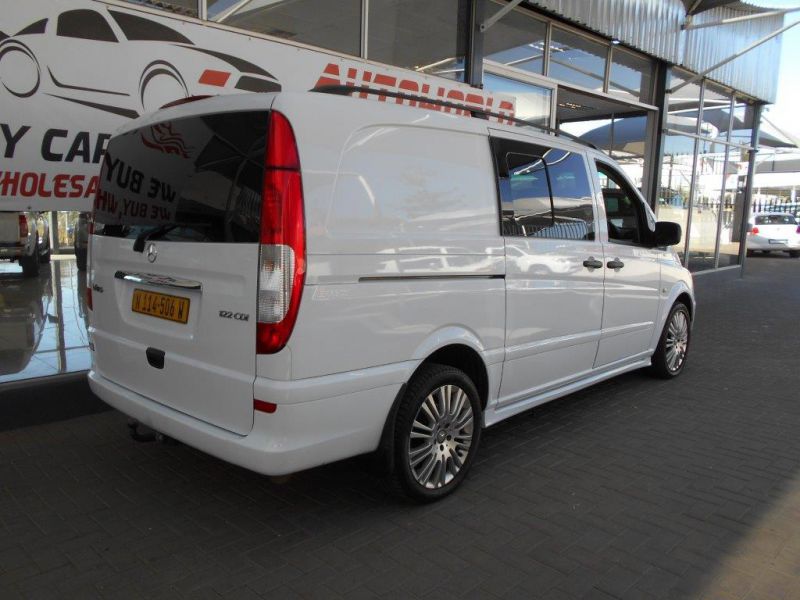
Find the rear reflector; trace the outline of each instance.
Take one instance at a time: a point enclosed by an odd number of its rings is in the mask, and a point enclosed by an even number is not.
[[[254,410],[260,412],[268,413],[270,414],[276,412],[277,408],[277,405],[273,403],[260,400],[254,398]]]
[[[92,288],[88,286],[86,288],[86,303],[89,310],[93,310],[93,303]]]
[[[306,270],[305,243],[305,230],[302,185],[297,147],[291,126],[285,116],[276,111],[271,111],[266,152],[262,202],[259,265],[259,290],[258,294],[256,351],[260,354],[268,354],[280,351],[286,344],[294,327],[299,307]]]

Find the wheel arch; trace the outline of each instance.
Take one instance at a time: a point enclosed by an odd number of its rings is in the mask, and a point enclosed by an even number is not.
[[[435,349],[429,349],[428,353],[417,365],[409,377],[407,382],[401,386],[392,404],[384,424],[377,452],[378,461],[382,469],[391,472],[394,468],[393,450],[396,415],[405,394],[408,384],[424,366],[431,364],[441,364],[461,369],[473,382],[478,392],[482,411],[486,409],[489,396],[489,375],[487,365],[478,349],[472,345],[460,340],[446,343]]]

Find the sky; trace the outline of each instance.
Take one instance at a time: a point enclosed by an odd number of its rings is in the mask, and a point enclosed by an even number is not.
[[[777,100],[775,104],[768,107],[766,117],[779,127],[800,138],[800,119],[797,108],[800,101],[800,69],[797,64],[800,59],[800,24],[782,34],[782,49]],[[763,6],[781,8],[800,7],[800,0],[758,0],[751,3]],[[785,15],[785,23],[800,21],[800,11]]]

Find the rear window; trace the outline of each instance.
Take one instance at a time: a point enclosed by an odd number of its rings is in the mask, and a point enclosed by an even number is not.
[[[200,116],[164,122],[129,132],[111,140],[102,165],[99,191],[95,201],[95,234],[123,238],[135,238],[146,230],[158,230],[157,239],[168,241],[255,243],[259,240],[264,157],[268,115],[267,111],[250,111]]]
[[[797,225],[797,220],[794,216],[785,214],[776,214],[774,215],[760,215],[755,217],[755,225]]]

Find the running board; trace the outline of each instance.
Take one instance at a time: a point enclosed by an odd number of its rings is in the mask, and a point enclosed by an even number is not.
[[[649,366],[651,362],[650,355],[644,359],[587,377],[564,386],[505,405],[487,410],[484,416],[484,426],[489,427],[507,418],[540,405],[591,386],[595,384],[622,374]]]

